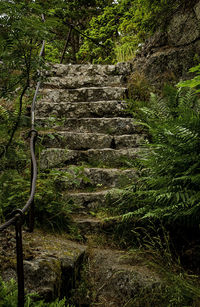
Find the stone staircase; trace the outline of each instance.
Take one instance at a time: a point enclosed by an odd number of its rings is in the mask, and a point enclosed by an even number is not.
[[[140,142],[143,138],[142,129],[125,110],[123,100],[126,94],[126,79],[132,70],[129,64],[105,65],[94,65],[90,64],[84,65],[63,65],[55,64],[48,73],[48,77],[41,91],[42,98],[38,101],[36,118],[41,130],[43,148],[40,158],[40,169],[54,168],[63,173],[68,180],[60,182],[65,199],[74,203],[74,220],[81,229],[95,229],[100,222],[99,218],[94,218],[94,213],[104,206],[107,198],[114,201],[119,197],[120,190],[136,179],[137,175],[136,169],[130,168],[131,162],[138,155]],[[117,189],[117,193],[112,193],[113,189]]]

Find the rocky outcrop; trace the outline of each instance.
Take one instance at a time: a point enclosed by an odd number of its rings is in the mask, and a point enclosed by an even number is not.
[[[165,29],[160,30],[147,41],[137,55],[133,64],[134,70],[141,72],[143,72],[150,82],[157,87],[166,82],[176,82],[182,78],[183,80],[191,75],[188,72],[189,68],[197,64],[199,60],[200,50],[200,2],[197,2],[194,7],[185,9],[180,9],[173,14]]]
[[[25,288],[28,293],[36,293],[47,301],[51,301],[59,297],[69,297],[73,288],[75,287],[75,280],[78,280],[80,275],[80,271],[85,259],[86,246],[68,240],[66,236],[64,235],[49,234],[38,230],[36,230],[31,234],[23,231],[24,251],[24,266]],[[8,230],[0,234],[1,245],[0,250],[1,254],[0,261],[0,273],[4,280],[8,280],[12,278],[16,279],[16,263],[14,231]]]

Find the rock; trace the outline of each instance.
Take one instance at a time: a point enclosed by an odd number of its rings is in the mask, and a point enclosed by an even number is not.
[[[196,65],[195,57],[200,54],[200,0],[195,6],[185,9],[181,8],[173,14],[171,18],[166,25],[164,29],[160,29],[151,37],[145,42],[141,52],[138,53],[133,61],[133,71],[141,72],[141,76],[144,75],[150,83],[156,88],[162,88],[164,83],[172,83],[176,84],[180,79],[186,79],[192,77],[191,73],[188,72],[191,67]]]
[[[128,147],[133,148],[137,147],[141,144],[144,139],[143,137],[137,134],[127,135],[116,136],[118,135],[113,136],[105,134],[91,133],[65,132],[67,131],[50,132],[46,131],[43,133],[39,132],[42,139],[42,145],[48,148],[50,147],[74,149],[76,150],[97,149],[109,148],[116,149],[120,149]]]
[[[120,86],[124,81],[124,76],[120,75],[120,76],[116,75],[112,76],[104,75],[105,76],[95,75],[97,76],[83,74],[77,78],[77,77],[76,73],[74,76],[68,75],[70,76],[62,76],[62,78],[58,77],[52,77],[48,78],[48,81],[43,82],[43,88],[58,89],[73,89],[87,87],[92,87],[101,86],[99,87],[105,86],[103,87],[110,86],[115,86],[113,87]]]
[[[92,188],[105,188],[107,191],[107,188],[124,187],[132,182],[137,179],[137,173],[135,169],[130,169],[122,170],[114,168],[91,168],[93,167],[88,168],[86,167],[82,168],[75,166],[69,166],[71,167],[60,169],[63,173],[64,179],[57,179],[57,184],[61,190],[66,190],[66,189],[70,190],[80,188],[78,189],[83,189],[91,187]]]
[[[112,117],[129,117],[130,115],[126,110],[126,103],[122,101],[113,101],[84,102],[73,102],[69,103],[61,102],[58,103],[42,101],[39,108],[36,111],[36,122],[38,117],[46,117],[46,114],[50,114],[55,117],[58,118],[68,117],[69,118],[80,118],[84,117],[87,118],[91,117],[95,118],[99,118],[107,116]]]
[[[132,256],[124,251],[119,251],[112,249],[93,249],[89,255],[89,263],[88,274],[89,282],[91,286],[93,295],[91,304],[107,307],[112,306],[124,306],[133,299],[138,296],[139,292],[147,295],[151,295],[152,289],[162,287],[163,282],[158,274],[154,271],[146,266],[144,262],[140,261],[137,257]],[[81,305],[88,302],[85,297],[78,296],[76,302]],[[134,306],[130,304],[129,306]]]
[[[196,13],[196,17],[199,21],[200,19],[200,1],[195,5],[194,9],[195,15]]]
[[[78,132],[85,133],[95,133],[111,135],[118,135],[143,134],[144,130],[143,126],[138,123],[131,118],[126,118],[115,117],[111,118],[68,118],[59,121],[59,118],[55,123],[52,117],[48,119],[44,118],[37,119],[38,123],[42,126],[48,127],[49,129],[53,128],[57,131],[71,131],[78,133]]]
[[[61,266],[61,261],[55,257],[50,257],[46,253],[43,258],[36,259],[29,261],[24,261],[25,284],[25,287],[29,293],[32,292],[36,292],[47,301],[51,301],[55,299],[60,296],[61,284],[62,273]],[[71,276],[68,277],[71,278]]]
[[[121,167],[126,166],[135,160],[139,156],[140,148],[126,149],[117,149],[119,150],[111,149],[100,149],[78,150],[71,150],[55,148],[49,148],[42,151],[40,159],[40,165],[41,169],[44,169],[64,166],[72,164],[81,165],[83,162],[94,167],[95,166],[103,165],[105,167]]]
[[[103,227],[103,221],[102,221],[99,219],[93,217],[81,216],[74,216],[73,220],[77,228],[79,229],[80,233],[84,238],[85,236],[85,235],[97,233],[101,231]]]
[[[114,100],[118,100],[123,98],[126,92],[126,88],[118,87],[82,87],[84,88],[68,89],[51,89],[49,88],[45,89],[45,88],[41,90],[41,95],[45,96],[45,101],[50,101],[56,103],[63,101],[70,103],[68,102],[80,102],[85,101],[89,102],[91,101]]]
[[[109,190],[104,190],[89,192],[81,192],[79,191],[69,192],[64,195],[64,200],[67,202],[73,203],[73,212],[78,212],[82,213],[86,212],[88,213],[92,212],[92,213],[96,212],[100,209],[106,208],[107,207],[112,205],[110,204],[115,204],[115,203],[123,193],[123,189],[111,189]],[[108,181],[106,181],[107,185]]]
[[[69,296],[74,286],[75,279],[78,279],[80,268],[83,265],[86,248],[85,246],[68,240],[64,235],[49,234],[35,229],[34,233],[29,233],[23,232],[24,244],[24,266],[25,288],[28,293],[37,293],[47,301],[55,300],[58,297]],[[5,268],[1,276],[6,280],[12,278],[16,278],[15,265],[14,267],[10,265]],[[30,252],[33,255],[29,261]]]
[[[193,42],[197,39],[199,38],[200,33],[200,29],[198,21],[195,14],[192,12],[188,12],[182,13],[184,12],[179,12],[173,16],[169,24],[168,29],[168,41],[169,45],[176,46],[182,46],[187,45]]]
[[[46,74],[48,77],[59,76],[57,77],[69,76],[72,78],[80,79],[84,76],[85,78],[89,77],[93,77],[98,76],[101,80],[101,77],[105,78],[106,80],[107,76],[111,76],[111,80],[112,80],[112,76],[127,75],[127,71],[130,72],[131,68],[131,64],[129,63],[124,63],[122,64],[120,63],[116,65],[110,65],[88,64],[77,64],[73,65],[69,64],[63,65],[65,64],[54,64],[50,66],[50,70],[47,71]]]

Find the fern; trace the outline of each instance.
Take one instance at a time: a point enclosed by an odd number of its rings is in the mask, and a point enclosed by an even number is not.
[[[9,119],[9,114],[7,110],[2,106],[0,104],[0,121],[5,122],[7,122]]]
[[[199,190],[200,180],[200,102],[197,96],[192,90],[177,90],[169,87],[164,90],[162,99],[158,97],[154,94],[152,94],[148,105],[142,104],[137,115],[142,122],[148,127],[151,138],[151,143],[144,144],[144,150],[139,161],[143,168],[141,172],[141,176],[137,184],[137,189],[130,187],[128,205],[125,210],[121,210],[123,220],[132,219],[136,216],[145,219],[161,219],[168,223],[180,221],[186,225],[198,228],[200,215],[200,194]],[[123,199],[122,204],[127,200]]]

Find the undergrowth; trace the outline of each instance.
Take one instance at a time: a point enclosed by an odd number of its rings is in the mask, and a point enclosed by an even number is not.
[[[147,128],[149,132],[149,140],[145,140],[140,159],[138,159],[139,170],[140,176],[136,183],[132,184],[124,193],[118,205],[119,212],[124,220],[135,217],[145,219],[161,219],[167,223],[180,223],[188,227],[198,227],[199,223],[200,206],[199,199],[199,189],[200,177],[199,173],[200,147],[200,99],[190,90],[177,90],[167,86],[164,91],[163,97],[161,98],[152,93],[149,104],[143,105],[134,113],[141,125]]]
[[[170,234],[163,225],[162,222],[156,225],[150,222],[148,226],[135,228],[132,232],[137,239],[138,248],[130,250],[130,254],[135,259],[143,261],[149,268],[154,270],[159,274],[161,279],[158,282],[158,287],[152,288],[150,292],[143,288],[126,306],[171,306],[200,306],[200,301],[199,278],[198,276],[188,272],[183,268],[180,262],[179,256],[177,255],[171,240]]]
[[[17,305],[17,285],[15,281],[13,280],[8,281],[10,282],[4,282],[0,277],[0,307],[16,307]],[[65,298],[61,300],[58,299],[53,302],[49,303],[47,303],[42,300],[40,300],[36,294],[27,294],[25,298],[25,307],[67,307],[74,307],[71,305],[66,305],[66,300]]]

